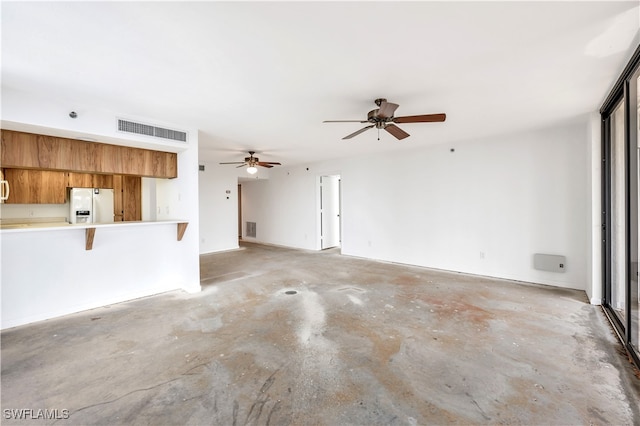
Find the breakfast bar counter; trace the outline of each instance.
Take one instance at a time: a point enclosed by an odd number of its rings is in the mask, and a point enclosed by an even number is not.
[[[15,223],[9,220],[8,224],[6,218],[0,226],[0,232],[5,233],[44,231],[56,231],[85,230],[85,250],[91,250],[95,236],[96,230],[102,228],[141,226],[147,226],[173,224],[177,224],[177,240],[181,242],[189,222],[181,220],[143,221],[116,222],[110,223],[96,223],[70,224],[66,222],[58,221],[47,221],[23,222]]]

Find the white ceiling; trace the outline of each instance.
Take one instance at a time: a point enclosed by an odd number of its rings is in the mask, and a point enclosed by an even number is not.
[[[157,122],[177,123],[200,129],[200,157],[212,161],[234,161],[243,158],[246,151],[254,149],[263,161],[280,161],[288,166],[316,160],[473,139],[557,124],[597,110],[638,43],[640,23],[638,0],[619,2],[107,2],[2,2],[2,86],[34,92],[69,102],[70,110],[78,107],[108,109],[124,116],[147,117]],[[364,119],[378,96],[400,105],[395,116],[447,112],[447,122],[400,125],[412,136],[400,142],[383,130],[380,142],[374,129],[346,142],[340,138],[364,126],[358,123],[321,123],[330,119]]]

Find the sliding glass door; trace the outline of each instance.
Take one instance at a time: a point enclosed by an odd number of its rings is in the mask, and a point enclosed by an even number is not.
[[[638,224],[640,207],[640,130],[640,64],[630,79],[629,94],[630,102],[630,110],[629,125],[633,130],[630,134],[630,143],[631,167],[634,172],[631,177],[630,204],[630,261],[630,330],[630,344],[640,359],[640,286],[638,266],[640,247],[640,229]]]
[[[609,123],[610,135],[608,146],[609,167],[609,190],[608,201],[610,208],[609,223],[607,227],[608,233],[609,246],[607,251],[611,260],[608,277],[609,284],[607,301],[613,313],[621,324],[625,324],[626,314],[626,268],[625,259],[627,255],[626,250],[626,202],[627,194],[626,175],[627,171],[626,162],[625,132],[624,121],[624,102],[620,100],[608,118]]]
[[[604,307],[607,314],[624,344],[636,362],[640,365],[640,292],[638,275],[639,231],[638,223],[640,175],[639,171],[640,121],[640,47],[639,47],[601,109],[603,146],[603,254]]]

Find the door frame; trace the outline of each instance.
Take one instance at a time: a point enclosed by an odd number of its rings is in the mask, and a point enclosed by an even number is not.
[[[342,207],[343,203],[342,176],[340,172],[336,172],[332,173],[325,173],[316,176],[316,200],[317,210],[316,219],[317,225],[316,250],[323,250],[323,227],[322,204],[322,178],[325,177],[338,176],[338,206],[339,222],[338,226],[339,238],[339,245],[334,247],[338,247],[342,248],[343,242],[343,211]]]

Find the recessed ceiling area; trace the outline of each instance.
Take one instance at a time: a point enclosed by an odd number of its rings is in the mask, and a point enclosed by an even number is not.
[[[230,161],[253,149],[266,161],[279,161],[286,165],[328,159],[474,139],[552,125],[596,111],[626,60],[630,48],[638,42],[639,15],[637,1],[609,2],[188,2],[4,2],[2,6],[2,87],[41,94],[68,104],[71,111],[98,109],[198,128],[201,160]],[[396,116],[446,112],[447,122],[403,125],[411,137],[400,141],[385,132],[370,131],[346,142],[340,139],[362,127],[356,123],[322,124],[323,120],[348,119],[365,120],[377,97],[399,104]]]

